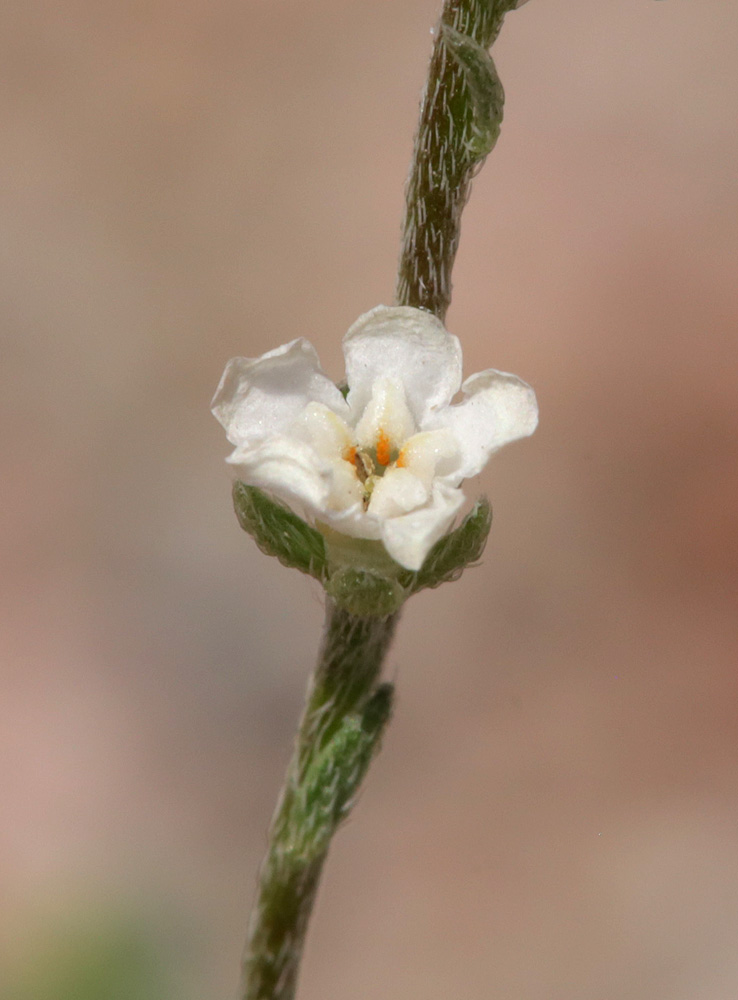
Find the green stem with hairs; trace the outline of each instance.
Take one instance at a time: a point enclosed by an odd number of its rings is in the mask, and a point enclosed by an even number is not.
[[[499,34],[505,14],[520,4],[515,0],[446,0],[437,28],[426,88],[424,92],[406,195],[406,209],[396,295],[397,303],[427,310],[444,320],[451,298],[451,274],[459,242],[461,215],[469,195],[471,181],[498,138],[505,96],[488,50]]]
[[[272,825],[244,961],[243,1000],[293,1000],[306,931],[332,835],[349,812],[391,712],[392,686],[380,682],[381,667],[394,631],[402,601],[416,591],[452,579],[481,556],[491,520],[488,504],[481,502],[457,530],[436,544],[419,573],[400,572],[385,580],[381,565],[334,567],[319,534],[253,488],[236,483],[234,498],[239,520],[264,551],[322,581],[329,595],[324,638],[285,784]],[[460,220],[472,179],[496,141],[502,118],[503,92],[488,50],[499,32],[505,14],[520,4],[515,0],[446,0],[438,27],[425,90],[407,190],[405,222],[396,296],[398,304],[426,309],[443,320],[451,298],[451,273],[458,245]]]
[[[291,1000],[294,996],[305,935],[330,841],[340,823],[347,815],[391,713],[392,685],[379,683],[380,671],[396,625],[398,614],[381,617],[358,617],[330,602],[327,612],[325,635],[282,795],[271,827],[269,849],[261,873],[258,901],[252,919],[244,965],[243,1000]]]

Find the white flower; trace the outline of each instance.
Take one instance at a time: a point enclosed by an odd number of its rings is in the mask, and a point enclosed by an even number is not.
[[[461,346],[433,315],[415,308],[379,306],[359,318],[343,338],[348,389],[346,398],[321,370],[316,352],[306,339],[297,339],[256,359],[235,358],[228,362],[211,407],[235,448],[228,461],[236,467],[239,478],[280,498],[312,522],[355,537],[381,540],[392,558],[410,570],[419,569],[432,545],[448,531],[465,498],[459,484],[480,472],[493,451],[534,431],[539,416],[533,389],[515,376],[490,369],[472,376],[461,385]],[[463,398],[456,405],[450,402],[461,387]]]

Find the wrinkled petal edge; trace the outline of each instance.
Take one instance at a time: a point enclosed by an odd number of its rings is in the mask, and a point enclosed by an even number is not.
[[[462,359],[460,343],[433,314],[413,307],[397,306],[378,306],[356,319],[344,337],[343,344],[349,389],[348,402],[356,416],[362,413],[371,398],[373,385],[378,379],[389,375],[402,383],[411,409],[419,427],[431,412],[448,404],[461,385]]]

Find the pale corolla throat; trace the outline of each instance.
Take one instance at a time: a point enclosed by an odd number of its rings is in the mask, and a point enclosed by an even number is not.
[[[455,446],[443,432],[418,432],[417,425],[408,405],[403,385],[389,378],[380,378],[373,384],[371,395],[361,412],[351,412],[350,393],[348,400],[350,410],[347,421],[322,404],[310,403],[299,421],[315,451],[333,469],[330,507],[338,511],[357,506],[366,513],[386,516],[409,511],[427,502],[438,460],[455,452]]]
[[[352,445],[345,450],[342,457],[347,462],[354,467],[356,475],[363,489],[364,494],[362,500],[364,510],[368,509],[372,494],[377,481],[382,478],[390,468],[405,468],[405,459],[404,450],[398,447],[390,438],[384,429],[380,428],[376,441],[373,446],[369,448]]]

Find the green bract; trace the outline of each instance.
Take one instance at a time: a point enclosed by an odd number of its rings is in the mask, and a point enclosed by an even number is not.
[[[301,785],[296,794],[290,818],[293,828],[292,837],[296,852],[308,858],[325,850],[336,829],[349,813],[355,796],[374,755],[378,751],[382,733],[391,714],[393,691],[392,684],[379,685],[366,703],[361,714],[354,713],[344,716],[336,731],[327,744],[308,764]]]
[[[285,566],[293,567],[320,580],[324,577],[326,560],[325,545],[321,535],[284,505],[270,498],[258,488],[236,481],[233,487],[234,507],[241,527],[254,538],[259,548],[266,554],[274,556]]]
[[[419,571],[409,571],[390,558],[381,542],[349,537],[327,529],[324,533],[309,525],[288,508],[259,489],[237,481],[233,489],[234,506],[241,527],[252,536],[262,551],[277,558],[284,565],[295,568],[319,580],[336,604],[358,617],[382,617],[395,613],[412,594],[457,579],[465,568],[478,562],[482,555],[491,526],[492,512],[487,498],[481,498],[458,527],[435,543]]]
[[[444,45],[461,70],[471,101],[460,102],[459,115],[456,125],[461,130],[468,128],[470,134],[464,138],[471,167],[478,160],[485,158],[493,148],[499,136],[503,115],[504,91],[490,53],[472,37],[462,33],[446,23],[442,23],[441,35]],[[469,120],[469,106],[472,113]]]

